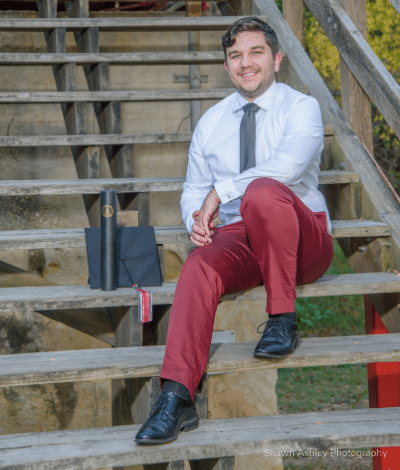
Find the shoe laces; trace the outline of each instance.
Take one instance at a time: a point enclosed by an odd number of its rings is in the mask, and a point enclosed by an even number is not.
[[[282,327],[282,319],[276,316],[271,316],[268,320],[260,325],[259,326],[257,329],[258,332],[258,329],[261,325],[266,324],[265,332],[269,332],[275,330],[280,333],[280,331]]]
[[[257,333],[262,334],[263,332],[264,331],[260,331],[260,328],[264,326],[268,321],[269,320],[265,321],[259,325],[258,325],[257,329]]]
[[[286,322],[279,316],[271,315],[269,319],[266,321],[260,324],[257,328],[257,332],[264,335],[264,333],[271,333],[275,332],[276,335],[281,337],[285,340],[285,334],[283,333],[283,329],[288,328],[287,324],[285,325]],[[267,325],[262,333],[260,329],[263,325]]]

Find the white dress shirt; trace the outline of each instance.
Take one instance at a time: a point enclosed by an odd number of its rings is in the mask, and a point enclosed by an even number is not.
[[[194,221],[192,215],[195,210],[199,210],[207,195],[214,186],[221,201],[219,209],[220,218],[223,225],[241,221],[240,210],[241,198],[250,182],[259,177],[270,177],[285,184],[314,212],[326,212],[329,233],[331,229],[329,216],[324,197],[318,189],[318,178],[321,155],[323,149],[324,133],[322,118],[318,102],[313,98],[297,91],[284,84],[274,82],[265,93],[253,101],[261,108],[256,114],[256,166],[240,173],[240,124],[243,114],[242,107],[248,103],[237,91],[205,112],[195,128],[189,151],[188,169],[181,199],[182,218],[190,234]]]

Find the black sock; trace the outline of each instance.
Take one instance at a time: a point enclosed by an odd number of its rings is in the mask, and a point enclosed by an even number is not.
[[[292,323],[296,324],[296,313],[294,312],[287,312],[289,313],[276,314],[271,316],[285,318],[289,319]]]
[[[163,382],[163,391],[166,392],[171,392],[175,393],[182,398],[186,400],[191,400],[191,397],[189,392],[187,388],[182,384],[178,382],[171,380],[165,379]]]

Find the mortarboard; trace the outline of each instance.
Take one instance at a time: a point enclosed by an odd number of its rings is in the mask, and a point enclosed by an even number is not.
[[[162,285],[157,249],[154,231],[154,227],[150,226],[141,226],[139,227],[116,227],[115,232],[115,245],[116,263],[114,275],[116,287],[131,287],[135,284],[140,287],[145,286],[158,286]],[[101,228],[85,228],[87,252],[89,267],[89,283],[92,289],[97,289],[101,287]]]

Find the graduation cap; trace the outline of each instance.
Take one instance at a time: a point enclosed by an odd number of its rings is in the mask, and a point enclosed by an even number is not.
[[[86,228],[85,232],[89,269],[89,283],[92,289],[114,290],[118,287],[147,286],[158,286],[162,285],[157,249],[154,231],[154,227],[150,226],[132,227],[116,227],[116,191],[101,191],[101,228]]]

